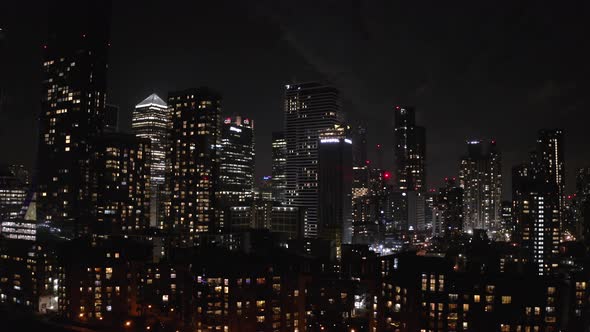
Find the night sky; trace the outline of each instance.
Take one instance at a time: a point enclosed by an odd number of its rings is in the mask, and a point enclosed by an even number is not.
[[[590,165],[590,114],[589,54],[590,10],[584,2],[565,1],[546,3],[536,1],[470,2],[435,1],[418,3],[414,1],[275,1],[185,1],[114,1],[111,39],[108,102],[121,106],[121,130],[129,131],[133,106],[154,91],[166,100],[167,91],[207,85],[223,93],[224,114],[241,114],[256,120],[257,176],[270,174],[270,132],[283,129],[283,85],[295,81],[330,79],[341,91],[346,115],[352,124],[365,124],[369,129],[369,143],[389,145],[385,160],[392,164],[392,108],[394,104],[415,105],[419,123],[426,127],[428,187],[440,186],[443,177],[456,175],[459,157],[466,151],[464,140],[471,138],[495,138],[503,156],[506,199],[510,191],[510,167],[527,159],[527,152],[534,147],[537,130],[544,127],[564,128],[568,192],[573,190],[575,168]],[[40,106],[40,72],[47,19],[47,4],[37,1],[0,1],[0,26],[6,31],[1,60],[0,80],[6,91],[0,112],[0,162],[22,163],[32,168],[35,160],[36,119]]]

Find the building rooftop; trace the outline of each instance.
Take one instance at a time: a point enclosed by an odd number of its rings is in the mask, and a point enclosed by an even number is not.
[[[168,107],[168,106],[165,101],[160,98],[157,94],[153,93],[141,102],[135,106],[137,107],[135,108],[154,106],[164,107]]]

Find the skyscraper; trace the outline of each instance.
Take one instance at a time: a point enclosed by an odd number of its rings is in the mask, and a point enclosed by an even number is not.
[[[150,140],[143,138],[138,138],[133,135],[118,133],[111,133],[102,136],[94,140],[92,155],[90,161],[91,170],[90,185],[92,201],[93,223],[90,228],[96,234],[129,234],[138,233],[145,230],[149,227],[149,218],[150,170],[148,160],[150,153]]]
[[[254,187],[255,144],[254,137],[254,121],[248,118],[244,118],[240,116],[232,116],[224,119],[221,129],[221,144],[219,148],[219,162],[220,160],[217,201],[224,206],[229,206],[243,204],[247,199],[251,198]]]
[[[43,79],[42,87],[43,91],[39,127],[40,132],[37,163],[38,201],[40,220],[50,222],[59,227],[67,234],[75,235],[87,232],[86,220],[89,214],[88,165],[90,150],[89,141],[101,133],[103,126],[106,94],[107,54],[110,25],[110,1],[80,1],[67,0],[52,3],[49,7],[49,29],[48,40],[44,46]]]
[[[338,126],[320,132],[318,158],[319,165],[318,172],[319,195],[318,206],[319,215],[318,222],[318,237],[328,240],[334,240],[338,249],[343,244],[350,244],[352,240],[352,182],[353,178],[352,169],[352,148],[353,144],[346,127]]]
[[[304,237],[316,237],[318,216],[317,206],[318,198],[318,154],[319,132],[326,129],[331,128],[340,123],[340,108],[339,91],[331,85],[318,82],[285,85],[285,137],[287,148],[286,190],[285,195],[287,204],[307,209],[307,222],[304,228]]]
[[[183,90],[169,93],[168,104],[171,109],[171,127],[168,138],[169,148],[167,155],[169,173],[166,177],[167,189],[170,194],[170,200],[167,204],[167,224],[165,228],[173,230],[184,239],[190,238],[192,234],[198,232],[215,231],[219,228],[216,222],[216,194],[219,165],[218,147],[220,146],[221,104],[221,95],[208,88],[200,88]]]
[[[415,111],[413,107],[409,107],[395,106],[394,113],[394,120],[395,124],[394,133],[394,153],[395,163],[394,163],[397,188],[402,191],[415,191],[424,192],[426,188],[425,157],[426,152],[425,131],[424,127],[416,126],[415,115]]]
[[[367,130],[364,126],[359,126],[355,128],[352,134],[353,148],[353,166],[358,167],[366,166],[368,158],[367,151]]]
[[[163,201],[165,194],[166,150],[167,138],[167,131],[170,121],[168,106],[157,94],[152,94],[135,106],[132,118],[132,129],[136,136],[140,138],[149,139],[151,143],[151,152],[148,157],[148,161],[150,172],[150,226],[163,227],[163,221],[164,217],[163,208]]]
[[[497,149],[495,140],[472,140],[467,142],[467,153],[460,161],[459,177],[460,185],[464,192],[463,202],[464,210],[464,229],[470,231],[477,229],[483,229],[489,231],[495,230],[501,226],[502,219],[501,214],[502,185],[501,170],[501,161],[500,154]]]
[[[286,181],[286,174],[287,162],[286,158],[287,152],[287,145],[284,134],[283,132],[272,132],[272,176],[271,180],[272,186],[272,193],[273,199],[282,202],[285,200]]]

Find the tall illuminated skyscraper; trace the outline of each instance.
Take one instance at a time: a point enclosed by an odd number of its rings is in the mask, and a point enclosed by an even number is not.
[[[89,175],[88,165],[90,149],[89,142],[101,133],[103,125],[106,95],[107,53],[109,41],[110,19],[110,1],[100,1],[96,0],[84,1],[65,0],[51,3],[49,7],[49,34],[44,49],[42,92],[42,102],[39,123],[39,140],[37,166],[39,220],[62,228],[64,234],[73,235],[82,234],[88,231],[87,223],[89,219],[90,201],[87,180]]]
[[[311,82],[286,85],[285,94],[285,138],[287,146],[286,167],[286,190],[285,194],[286,204],[303,208],[307,210],[307,220],[304,230],[304,237],[317,237],[318,212],[317,207],[318,197],[318,148],[320,131],[331,128],[340,123],[340,107],[339,91],[331,85],[318,82]]]
[[[364,126],[359,126],[354,129],[352,134],[353,148],[353,166],[360,167],[366,166],[368,158],[367,149],[367,130]]]
[[[342,126],[336,126],[332,128],[320,131],[319,141],[318,162],[319,167],[318,176],[319,192],[318,209],[319,213],[318,224],[318,238],[334,241],[338,251],[342,244],[350,244],[352,240],[352,194],[353,172],[352,162],[353,154],[353,142],[350,138],[349,128]]]
[[[167,131],[170,121],[168,106],[157,94],[152,94],[135,106],[132,118],[132,129],[136,136],[140,138],[149,139],[151,143],[151,152],[148,158],[150,170],[150,225],[154,226],[163,227],[163,202],[165,191],[166,153],[167,135]]]
[[[464,230],[471,231],[474,229],[497,230],[502,224],[502,217],[501,213],[502,201],[502,190],[501,161],[500,154],[497,149],[495,140],[472,140],[467,142],[467,154],[461,159],[460,163],[459,178],[460,186],[464,191],[463,201],[464,209]]]
[[[254,187],[255,143],[254,138],[254,121],[250,119],[239,116],[233,116],[224,119],[221,129],[221,144],[219,148],[219,159],[220,163],[217,198],[218,202],[225,206],[237,205],[242,204],[249,198],[251,198]]]
[[[512,216],[515,227],[514,240],[522,246],[529,255],[530,259],[535,263],[538,275],[543,275],[552,272],[558,265],[556,260],[559,249],[560,233],[559,210],[559,198],[554,185],[546,182],[538,164],[538,159],[535,152],[529,163],[522,164],[514,167],[512,177],[512,190],[513,194],[512,209]]]
[[[537,153],[539,165],[539,170],[546,183],[554,185],[559,199],[560,223],[562,222],[561,215],[564,211],[565,199],[564,195],[565,181],[564,149],[563,146],[563,131],[560,129],[543,129],[538,132],[537,145]]]
[[[193,233],[219,230],[216,221],[216,194],[219,169],[219,157],[218,150],[221,143],[221,96],[209,88],[204,87],[170,92],[168,98],[171,114],[171,125],[168,137],[169,147],[167,158],[169,172],[166,177],[167,189],[170,194],[170,200],[167,204],[167,219],[165,227],[176,232],[184,239],[190,238]]]
[[[402,191],[413,191],[424,192],[426,189],[425,156],[426,152],[425,131],[424,127],[416,126],[415,111],[413,107],[395,106],[394,111],[394,121],[395,125],[394,132],[394,155],[395,179],[398,189]]]
[[[272,176],[271,180],[272,186],[272,195],[274,200],[283,202],[285,198],[286,182],[286,163],[287,145],[284,134],[283,132],[272,132]]]

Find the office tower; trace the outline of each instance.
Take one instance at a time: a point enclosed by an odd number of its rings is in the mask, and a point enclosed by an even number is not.
[[[258,182],[258,186],[254,189],[254,194],[256,199],[259,199],[271,201],[273,200],[273,189],[272,185],[273,185],[271,176],[263,176],[261,180]]]
[[[467,232],[476,229],[483,229],[487,231],[495,231],[500,227],[501,219],[502,182],[501,173],[501,161],[500,154],[497,149],[495,140],[472,140],[467,142],[467,154],[460,160],[459,175],[460,186],[464,191],[464,196],[463,200],[464,208],[464,228]]]
[[[366,166],[368,160],[367,149],[367,130],[364,126],[359,126],[354,129],[352,134],[353,148],[353,167],[359,167]]]
[[[150,153],[150,140],[142,138],[138,138],[131,134],[111,133],[102,136],[94,140],[92,156],[90,160],[91,172],[90,189],[92,193],[92,201],[94,221],[90,228],[96,234],[128,234],[139,233],[149,228],[149,219],[150,169],[148,161]]]
[[[274,233],[282,233],[289,240],[293,240],[301,238],[303,234],[303,229],[302,227],[305,223],[306,213],[303,209],[296,207],[276,206],[272,208],[271,213],[270,230]]]
[[[546,182],[538,166],[536,154],[532,154],[530,163],[523,164],[513,167],[512,176],[512,190],[513,194],[512,211],[513,223],[515,227],[514,240],[524,248],[537,267],[538,275],[548,274],[558,266],[555,260],[558,253],[560,237],[559,206],[559,197],[554,185]]]
[[[109,104],[105,104],[105,112],[104,117],[103,128],[104,132],[109,133],[113,133],[118,132],[119,120],[118,121],[119,111],[119,107],[115,105]]]
[[[537,147],[537,153],[539,165],[539,171],[546,182],[554,186],[559,199],[559,206],[560,214],[563,212],[565,199],[564,195],[565,177],[564,155],[563,140],[563,131],[559,129],[543,129],[538,132]],[[560,218],[560,224],[562,221],[560,216]]]
[[[396,106],[394,110],[394,120],[395,124],[394,133],[394,161],[397,190],[406,191],[415,191],[424,192],[426,189],[425,156],[426,152],[425,129],[416,125],[415,116],[415,111],[413,107],[408,107]]]
[[[426,219],[425,215],[426,197],[424,193],[417,191],[410,191],[408,192],[402,192],[402,194],[407,194],[406,199],[407,197],[407,230],[414,231],[422,231],[426,229]]]
[[[37,227],[36,206],[36,193],[29,190],[22,204],[22,209],[16,218],[8,219],[0,219],[0,236],[10,239],[14,239],[32,241],[36,240]]]
[[[89,142],[101,133],[103,128],[106,94],[107,54],[110,25],[110,1],[82,1],[66,0],[53,3],[49,7],[49,28],[48,39],[44,47],[42,98],[39,126],[40,131],[37,162],[38,204],[40,221],[49,222],[62,229],[62,234],[70,236],[86,233],[89,212],[88,165],[90,150]]]
[[[219,176],[218,183],[217,200],[220,206],[226,207],[234,205],[242,204],[248,199],[252,198],[254,186],[254,172],[255,152],[254,129],[254,121],[250,119],[239,116],[225,117],[225,119],[221,128],[221,144],[218,151],[219,157]]]
[[[338,249],[343,244],[350,244],[352,240],[352,182],[353,178],[352,169],[352,141],[349,137],[349,129],[344,126],[334,126],[336,127],[320,131],[319,137],[318,162],[318,181],[319,193],[318,208],[319,214],[317,231],[319,238],[333,241]]]
[[[132,129],[135,135],[140,138],[149,139],[151,143],[151,152],[149,160],[151,175],[151,185],[154,187],[158,185],[164,184],[166,165],[166,143],[167,127],[170,122],[168,109],[168,105],[156,94],[152,94],[135,106],[132,119]]]
[[[0,165],[0,223],[10,220],[16,219],[21,215],[21,211],[27,195],[27,184],[22,182],[11,170],[9,165],[4,166]]]
[[[299,239],[302,235],[302,229],[305,219],[305,211],[297,207],[281,206],[273,206],[273,201],[255,200],[250,206],[233,206],[229,208],[226,225],[226,229],[230,232],[242,232],[251,229],[266,229],[274,233],[281,235],[281,239],[286,240],[292,240]]]
[[[318,156],[319,132],[325,129],[331,128],[340,123],[340,108],[339,91],[331,85],[316,82],[287,85],[285,91],[285,138],[287,146],[286,190],[285,197],[288,205],[304,208],[307,212],[307,223],[304,228],[305,237],[316,237],[318,217],[317,205],[318,199]]]
[[[287,158],[286,160],[287,150],[287,144],[285,139],[284,132],[272,132],[272,193],[273,199],[281,202],[285,201],[286,180]]]
[[[457,183],[455,177],[447,177],[445,180],[445,186],[439,189],[439,192],[435,199],[435,205],[439,213],[442,226],[442,234],[448,238],[454,237],[460,235],[463,229],[463,224],[464,220],[463,215],[463,190]]]
[[[150,226],[155,227],[162,228],[164,220],[164,197],[166,196],[165,185],[166,161],[167,131],[170,120],[168,106],[157,94],[152,94],[135,106],[132,117],[132,129],[135,135],[140,138],[149,139],[151,143],[151,152],[148,158],[148,162],[150,170]]]
[[[11,239],[16,239],[34,241],[36,238],[36,212],[35,193],[30,190],[30,185],[29,172],[25,169],[23,165],[16,165],[0,165],[0,236]]]
[[[170,201],[167,208],[167,228],[177,232],[184,239],[197,232],[215,231],[219,229],[216,219],[216,193],[219,168],[219,161],[218,148],[221,143],[221,95],[208,88],[202,87],[169,93],[168,104],[171,109],[171,125],[168,138],[169,144],[169,149],[167,153],[167,160],[169,172],[166,177],[167,189],[170,193]]]

